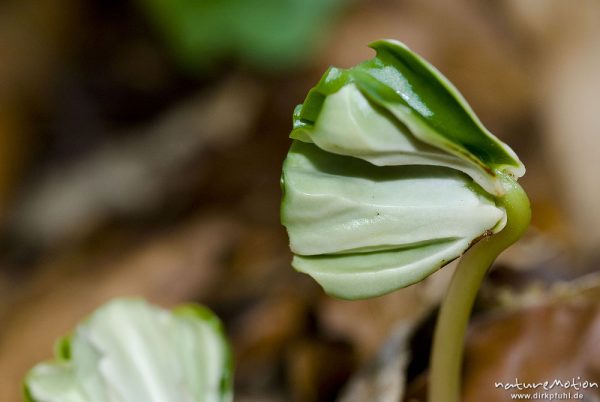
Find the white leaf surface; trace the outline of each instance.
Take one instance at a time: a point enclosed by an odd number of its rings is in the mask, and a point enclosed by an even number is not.
[[[304,137],[304,142],[312,141],[320,148],[329,152],[360,158],[378,166],[423,165],[445,166],[461,171],[468,175],[487,191],[491,193],[498,192],[498,184],[494,177],[489,175],[481,166],[466,159],[461,158],[442,149],[431,145],[415,137],[413,133],[419,133],[421,137],[436,138],[429,133],[429,128],[413,117],[410,109],[395,105],[388,105],[388,111],[371,103],[354,84],[349,84],[325,99],[318,118],[309,136]],[[408,123],[409,127],[402,122]]]
[[[172,312],[147,304],[143,300],[117,299],[98,309],[84,322],[78,326],[69,342],[62,344],[68,346],[67,356],[58,355],[56,361],[42,363],[32,369],[26,379],[26,390],[31,401],[38,402],[222,402],[231,401],[230,378],[230,356],[218,319],[209,311],[199,306],[184,306]]]
[[[437,166],[376,166],[356,158],[337,155],[322,150],[312,144],[295,141],[284,164],[283,182],[285,195],[282,207],[282,221],[288,230],[291,248],[295,255],[293,262],[295,268],[312,276],[331,294],[350,299],[369,297],[392,291],[419,281],[458,256],[476,239],[489,231],[500,231],[505,225],[505,212],[495,204],[494,198],[483,190],[466,175],[456,170]]]

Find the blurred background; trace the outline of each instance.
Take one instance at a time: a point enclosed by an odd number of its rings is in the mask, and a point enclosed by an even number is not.
[[[432,62],[461,90],[487,127],[517,151],[529,171],[522,181],[533,203],[533,224],[524,239],[501,256],[481,290],[470,328],[464,374],[465,401],[508,401],[508,392],[494,388],[494,381],[533,381],[577,377],[600,382],[600,279],[596,273],[600,259],[600,3],[592,0],[459,0],[451,3],[441,0],[133,0],[5,0],[0,3],[0,401],[20,401],[20,381],[31,365],[51,357],[53,342],[94,309],[114,296],[141,296],[167,308],[190,300],[206,304],[223,319],[234,349],[236,402],[422,401],[433,318],[453,269],[449,265],[422,283],[382,297],[356,303],[327,298],[311,279],[292,270],[286,235],[279,223],[279,172],[289,144],[292,111],[329,64],[346,68],[373,55],[367,43],[380,38],[399,39]],[[600,401],[599,390],[586,391],[586,401]]]

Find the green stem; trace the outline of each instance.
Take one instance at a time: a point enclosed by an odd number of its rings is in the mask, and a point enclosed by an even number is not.
[[[507,215],[507,226],[497,234],[482,239],[467,251],[462,257],[453,277],[438,317],[434,336],[429,378],[428,402],[459,402],[461,398],[461,370],[465,335],[472,308],[479,288],[489,268],[499,254],[520,238],[529,225],[531,214],[529,200],[523,189],[511,178],[505,176],[504,181],[506,192],[499,200],[499,204],[505,208]]]

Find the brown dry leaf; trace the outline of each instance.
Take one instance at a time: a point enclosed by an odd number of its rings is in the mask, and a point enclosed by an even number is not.
[[[596,273],[568,282],[558,282],[550,286],[528,287],[518,293],[512,292],[509,302],[475,319],[469,329],[465,353],[463,390],[465,402],[502,402],[511,400],[511,391],[496,387],[497,382],[514,384],[517,380],[522,383],[540,383],[557,380],[565,381],[596,382],[600,385],[600,350],[597,346],[600,339],[600,306],[598,302],[600,291],[600,274]],[[409,383],[406,402],[426,402],[427,380],[426,372]],[[600,401],[600,389],[594,388],[582,392],[584,399],[559,399],[564,400],[582,400],[590,402]],[[555,386],[549,393],[568,391]],[[522,392],[534,394],[535,389]]]
[[[533,90],[536,95],[534,106],[539,116],[544,136],[541,151],[549,163],[546,174],[554,182],[552,196],[559,199],[566,210],[575,244],[583,262],[588,262],[597,256],[600,239],[600,210],[597,206],[597,201],[600,196],[600,182],[596,174],[600,169],[600,159],[596,155],[600,144],[598,133],[600,118],[597,106],[600,102],[600,82],[596,79],[600,66],[600,48],[597,43],[600,33],[600,3],[593,1],[566,2],[559,0],[535,0],[531,1],[503,0],[509,22],[517,36],[531,49],[532,80]]]
[[[262,91],[253,81],[236,76],[218,84],[214,89],[177,105],[133,136],[125,134],[120,142],[109,143],[78,161],[48,171],[38,182],[34,182],[19,202],[19,206],[11,220],[12,234],[23,242],[32,242],[46,246],[63,245],[74,239],[84,238],[100,225],[114,216],[129,216],[155,209],[181,186],[182,174],[191,163],[204,162],[202,156],[207,150],[225,148],[240,141],[248,132],[260,110]],[[193,173],[198,177],[203,173],[199,170]]]
[[[371,360],[399,322],[415,324],[424,318],[440,300],[446,289],[454,269],[454,263],[443,268],[422,282],[380,297],[358,301],[347,301],[326,297],[321,301],[318,313],[319,322],[326,333],[335,338],[346,340],[353,345],[358,354],[359,361],[363,363]]]
[[[328,402],[334,399],[342,385],[346,382],[354,368],[354,356],[350,347],[345,343],[310,339],[303,339],[296,342],[288,349],[286,362],[287,374],[287,381],[291,390],[292,399],[297,402]]]
[[[77,36],[81,15],[80,2],[75,0],[20,0],[22,1],[2,2],[0,6],[0,71],[0,101],[22,101],[24,97],[36,97],[45,92],[46,87],[57,70],[65,53],[73,44],[73,40]]]
[[[26,159],[29,132],[24,121],[22,109],[2,103],[0,98],[0,227],[4,222],[6,213],[14,192],[18,177]]]
[[[410,359],[410,355],[408,342],[415,329],[440,301],[447,288],[450,279],[455,268],[455,264],[450,264],[420,283],[377,298],[352,302],[327,298],[320,303],[319,320],[325,332],[330,336],[346,340],[353,345],[362,367],[345,387],[338,400],[342,402],[361,402],[365,401],[384,402],[399,402],[405,393],[406,369]]]
[[[307,307],[305,302],[300,298],[292,294],[279,293],[265,297],[257,303],[249,308],[233,321],[231,327],[231,340],[234,350],[236,365],[236,377],[240,389],[244,391],[254,391],[265,388],[273,383],[278,374],[276,368],[280,363],[281,356],[290,342],[300,337],[307,324]]]
[[[495,303],[495,309],[502,311],[510,311],[521,310],[526,308],[546,305],[550,303],[570,303],[575,302],[588,303],[600,300],[600,272],[595,272],[570,281],[559,281],[549,284],[539,281],[534,281],[527,284],[521,289],[517,289],[500,286],[496,288],[490,287],[486,290],[494,295]]]
[[[313,285],[306,277],[296,273],[290,267],[290,256],[286,237],[281,228],[260,224],[248,225],[241,235],[230,257],[228,277],[220,287],[219,292],[214,295],[214,302],[220,304],[238,303],[256,299],[283,289],[295,288],[306,283]],[[299,292],[301,300],[307,298]],[[306,286],[308,293],[311,289]]]
[[[0,224],[4,223],[7,202],[11,201],[16,181],[31,151],[28,147],[32,136],[26,123],[30,113],[31,104],[43,103],[51,80],[58,70],[63,57],[72,46],[80,16],[79,2],[74,0],[22,0],[0,3],[0,72]]]
[[[376,358],[369,364],[361,369],[347,385],[337,402],[400,402],[404,396],[406,383],[406,371],[410,358],[409,339],[414,329],[414,324],[408,324],[404,323],[397,326],[393,333],[380,350]]]
[[[564,381],[580,377],[582,382],[586,380],[600,382],[600,349],[598,345],[600,338],[600,307],[599,303],[579,302],[551,304],[529,308],[490,318],[474,324],[471,328],[466,351],[464,394],[466,402],[499,402],[509,400],[511,391],[495,387],[495,382],[514,383],[517,379],[521,382],[542,383],[546,381],[552,382],[556,379]],[[586,401],[600,401],[600,390],[596,388],[582,391]],[[550,392],[563,392],[568,390],[557,388]],[[523,391],[531,395],[540,389]]]

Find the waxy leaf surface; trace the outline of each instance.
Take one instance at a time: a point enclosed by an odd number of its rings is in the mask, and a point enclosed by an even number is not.
[[[294,116],[295,122],[291,137],[306,142],[313,142],[323,149],[335,153],[361,158],[378,165],[399,165],[422,164],[446,166],[463,171],[470,176],[489,192],[499,196],[504,193],[499,174],[505,173],[520,178],[526,170],[514,152],[490,133],[482,124],[457,89],[434,67],[397,41],[382,40],[370,44],[378,52],[375,58],[348,69],[330,68],[319,83],[309,93],[303,105],[298,108]]]
[[[72,336],[58,343],[56,360],[39,364],[30,371],[25,380],[25,392],[29,401],[38,402],[213,402],[231,402],[231,357],[218,318],[210,311],[200,306],[190,305],[177,308],[172,312],[152,306],[141,300],[127,299],[117,299],[100,308],[76,328]]]
[[[344,298],[362,298],[388,292],[419,281],[443,265],[459,256],[475,239],[488,231],[499,231],[504,225],[504,210],[496,206],[494,199],[462,172],[440,166],[376,166],[356,158],[342,156],[326,152],[313,145],[295,141],[284,164],[283,182],[284,196],[282,207],[282,221],[289,231],[291,249],[295,254],[293,265],[300,271],[310,274],[331,294]]]
[[[506,213],[499,200],[505,193],[506,176],[519,177],[526,171],[515,153],[485,128],[456,88],[433,66],[398,41],[382,40],[370,45],[377,52],[374,58],[348,69],[330,68],[294,112],[291,136],[294,141],[283,166],[282,185],[284,193],[281,219],[288,232],[295,268],[312,276],[329,294],[350,299],[373,297],[418,282],[463,253],[469,246],[482,237],[502,230],[506,223]]]

